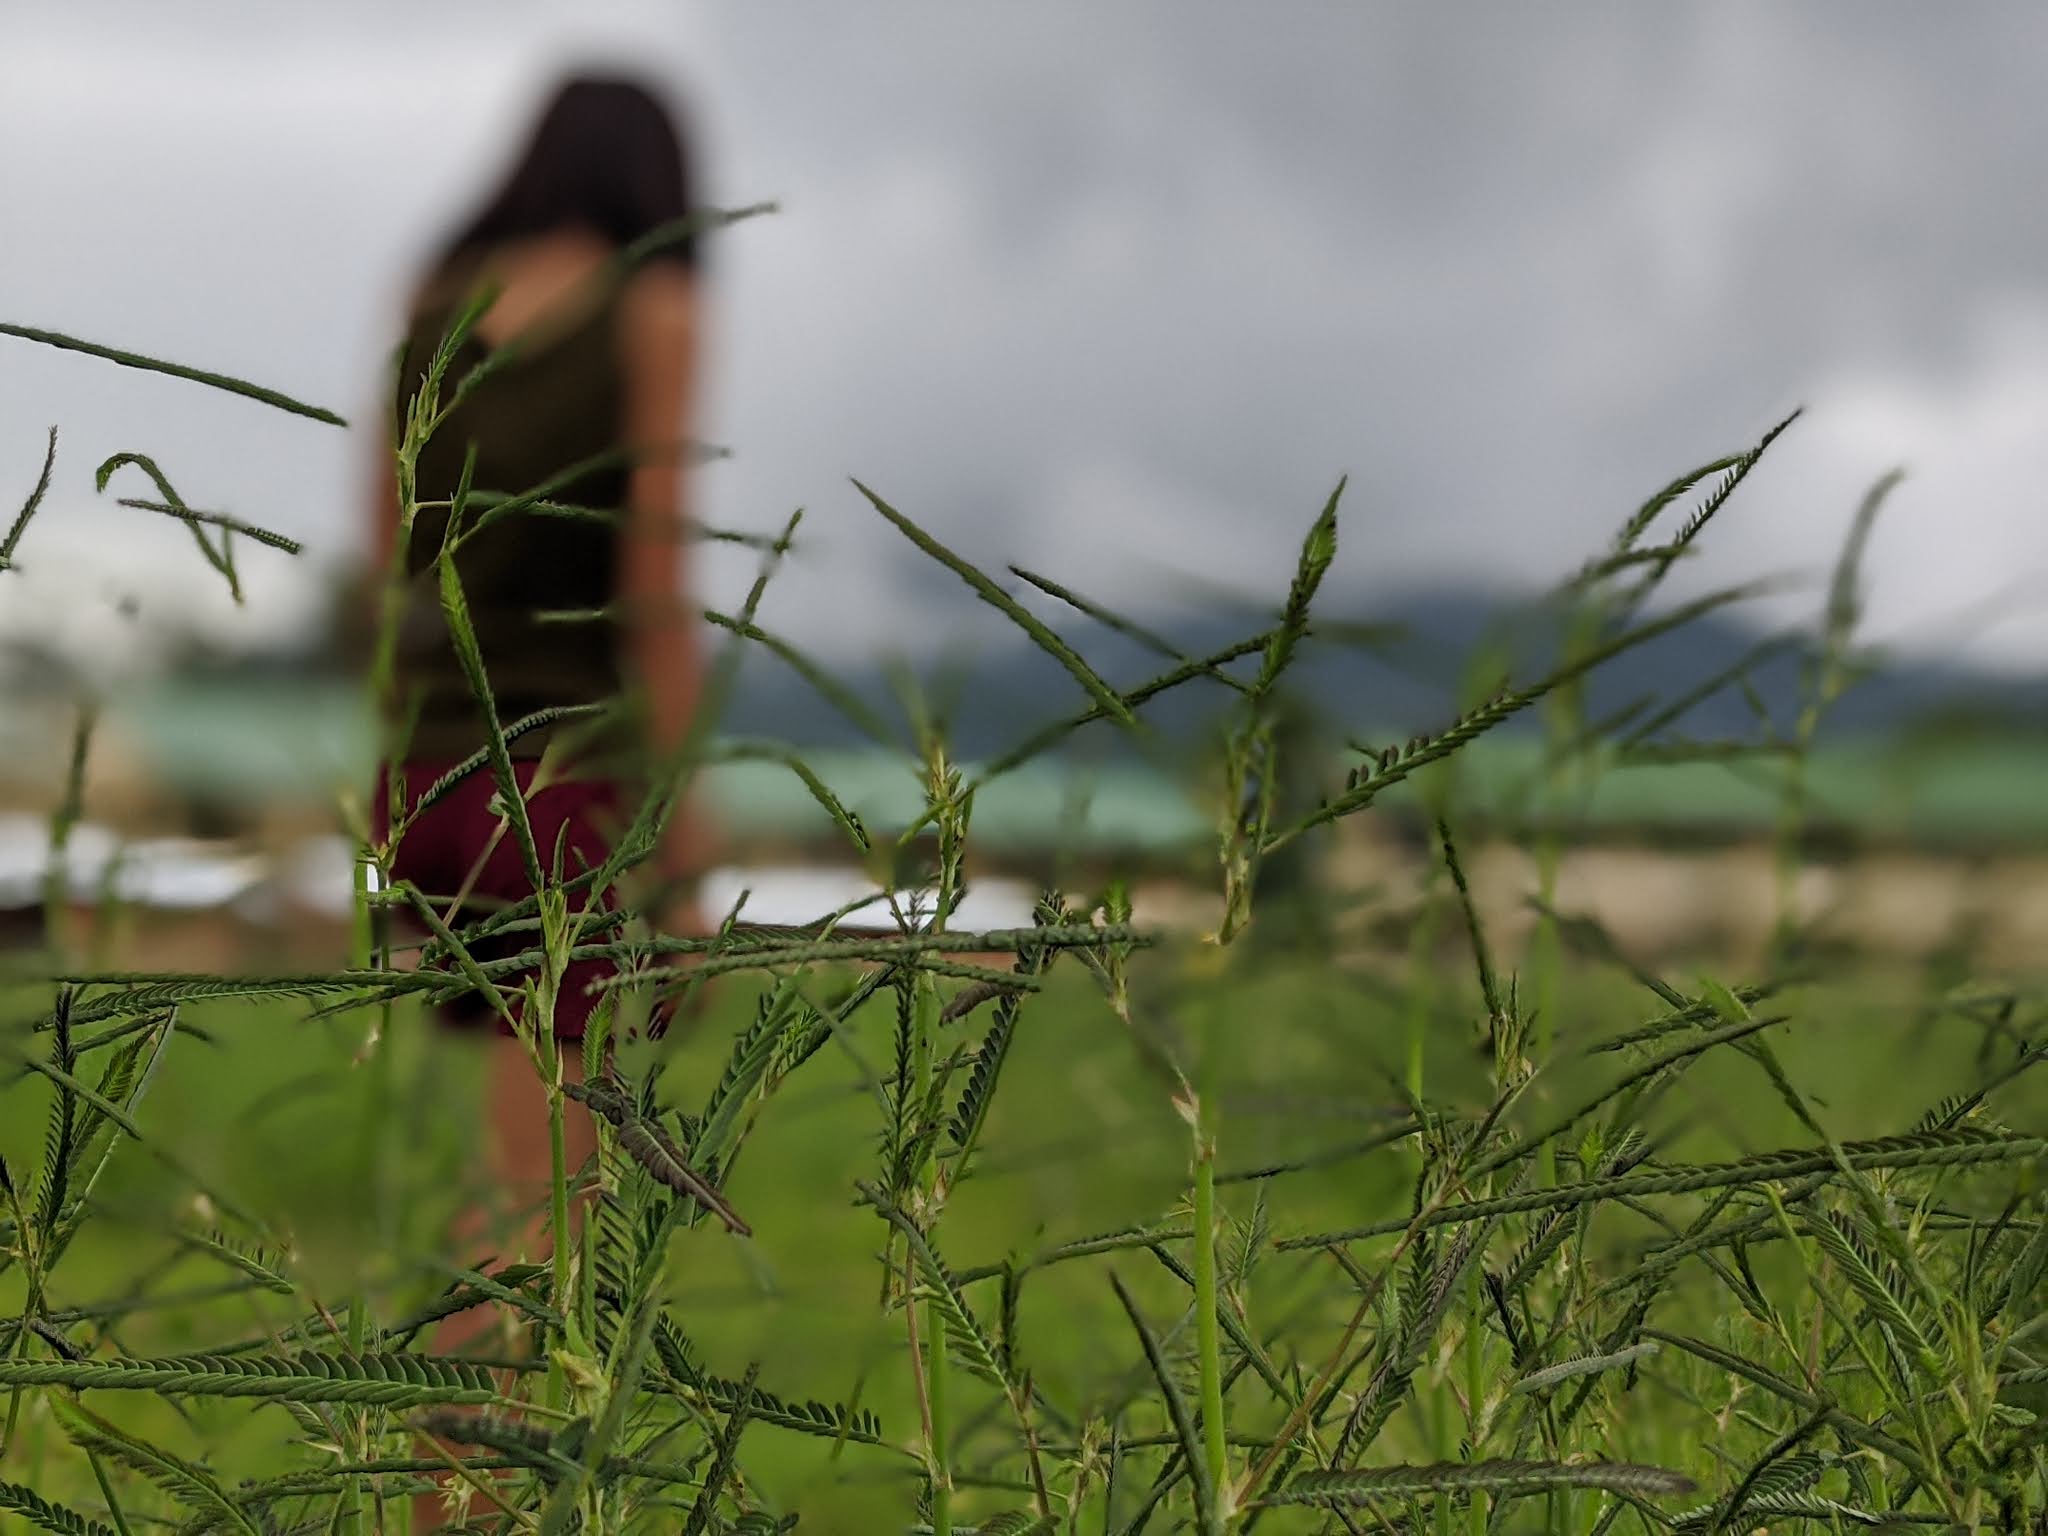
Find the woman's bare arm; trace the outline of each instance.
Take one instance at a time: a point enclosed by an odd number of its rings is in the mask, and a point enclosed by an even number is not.
[[[390,445],[380,437],[375,450],[372,480],[374,503],[370,569],[374,583],[385,579],[395,556],[401,512],[399,502],[396,470]]]
[[[616,584],[625,627],[624,644],[629,678],[642,692],[654,760],[667,761],[684,739],[701,699],[701,668],[696,611],[689,599],[685,451],[693,416],[699,325],[698,283],[688,272],[659,264],[635,275],[621,300],[621,347],[626,395],[625,441],[642,458],[631,470]],[[697,819],[679,808],[659,857],[658,874],[665,880],[684,880],[701,872],[703,843]]]

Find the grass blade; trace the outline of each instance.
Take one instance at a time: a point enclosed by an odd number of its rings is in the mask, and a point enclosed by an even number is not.
[[[339,427],[347,427],[346,420],[332,411],[302,402],[277,391],[237,378],[109,347],[52,331],[0,322],[0,334],[105,360],[120,366],[161,374],[217,389],[271,406],[285,412]]]
[[[1198,1526],[1205,1534],[1219,1529],[1214,1501],[1214,1491],[1199,1471],[1204,1465],[1204,1456],[1194,1420],[1158,1341],[1118,1274],[1111,1270],[1110,1281],[1137,1335],[1172,1421],[1195,1500]]]
[[[1137,722],[1120,694],[1105,681],[1063,640],[980,570],[935,539],[857,480],[853,484],[875,509],[926,554],[958,575],[976,594],[1020,627],[1037,645],[1058,661],[1095,701],[1096,706],[1127,726]]]

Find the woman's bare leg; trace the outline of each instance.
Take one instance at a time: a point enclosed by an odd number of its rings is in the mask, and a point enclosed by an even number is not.
[[[460,1263],[474,1266],[495,1250],[501,1259],[539,1262],[551,1248],[548,1231],[553,1165],[547,1094],[534,1061],[518,1039],[494,1034],[488,1049],[487,1082],[491,1184],[495,1205],[510,1215],[509,1242],[491,1243],[492,1214],[479,1205],[461,1214],[455,1233]],[[473,1308],[444,1320],[435,1331],[433,1349],[438,1356],[471,1352],[495,1328],[507,1328],[513,1320],[502,1308],[487,1305]],[[596,1150],[596,1136],[587,1110],[574,1100],[564,1100],[565,1173],[572,1178]],[[430,1493],[414,1500],[412,1529],[420,1533],[440,1528],[442,1496]],[[576,1042],[563,1042],[562,1067],[564,1081],[582,1081],[582,1058]],[[579,1223],[583,1201],[571,1207]]]

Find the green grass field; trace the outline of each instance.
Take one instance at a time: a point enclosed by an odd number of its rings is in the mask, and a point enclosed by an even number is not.
[[[360,1062],[366,1019],[307,1020],[301,1004],[198,1007],[189,1018],[207,1034],[172,1041],[131,1145],[93,1195],[95,1214],[41,1301],[75,1341],[120,1356],[175,1356],[257,1339],[363,1295],[378,1322],[400,1319],[445,1288],[446,1224],[476,1177],[483,1119],[480,1048],[399,1011],[388,1052]],[[895,1011],[878,1000],[769,1098],[724,1190],[755,1228],[745,1241],[702,1223],[676,1237],[664,1287],[670,1313],[721,1377],[759,1368],[759,1384],[784,1400],[848,1404],[877,1414],[886,1448],[757,1425],[740,1460],[751,1497],[822,1532],[898,1529],[921,1478],[919,1410],[901,1317],[882,1305],[883,1222],[854,1199],[884,1134]],[[975,1171],[945,1207],[946,1258],[983,1317],[998,1314],[1005,1262],[1027,1275],[1006,1338],[1029,1355],[1051,1442],[1115,1422],[1130,1440],[1169,1432],[1139,1401],[1146,1367],[1103,1271],[1120,1274],[1178,1352],[1193,1330],[1169,1327],[1185,1308],[1187,1133],[1147,1045],[1074,965],[1025,1005]],[[1195,984],[1196,955],[1151,956],[1142,990],[1174,1000],[1140,1028],[1165,1031],[1219,1079],[1219,1205],[1233,1242],[1289,1237],[1406,1218],[1420,1165],[1412,1139],[1360,1150],[1406,1120],[1400,1086],[1418,1030],[1431,1097],[1483,1112],[1490,1074],[1473,1021],[1484,1014],[1468,965],[1450,951],[1405,974],[1255,962]],[[2003,1065],[2010,1039],[1924,977],[1863,978],[1775,995],[1777,1058],[1830,1136],[1847,1143],[1896,1131]],[[1572,1439],[1579,1454],[1672,1468],[1714,1491],[1783,1432],[1767,1404],[1729,1372],[1667,1349],[1596,1383]],[[1756,1062],[1716,1051],[1638,1117],[1661,1165],[1718,1164],[1814,1140]],[[1443,1326],[1373,1450],[1379,1463],[1458,1461],[1470,1435],[1468,1383],[1513,1380],[1512,1344],[1481,1308]],[[1563,997],[1552,1060],[1500,1129],[1537,1131],[1613,1084],[1645,1050],[1590,1055],[1588,1050],[1670,1010],[1634,981],[1586,967]],[[1303,1345],[1341,1329],[1360,1273],[1386,1261],[1394,1237],[1329,1249],[1276,1249],[1232,1291],[1247,1328],[1265,1334],[1284,1376],[1311,1368]],[[200,1399],[179,1406],[99,1393],[103,1412],[233,1482],[314,1465],[282,1410]],[[1588,1295],[1619,1284],[1710,1196],[1601,1206],[1554,1261],[1559,1329],[1592,1345],[1607,1319]],[[659,1064],[662,1099],[687,1112],[700,1107],[761,991],[736,976],[676,1038],[626,1053],[636,1076]],[[1680,1264],[1644,1321],[1771,1358],[1778,1334],[1729,1295],[1726,1253]],[[958,1514],[966,1520],[1016,1506],[1022,1488],[996,1393],[966,1390],[957,1410]],[[1907,1230],[1998,1218],[2013,1172],[2003,1165],[1921,1191],[1899,1183]],[[92,1478],[30,1400],[6,1475],[93,1507]],[[1822,1307],[1780,1235],[1764,1229],[1740,1256],[1796,1341]],[[268,1288],[177,1235],[222,1227],[264,1230],[289,1243],[290,1295]],[[10,1168],[36,1165],[45,1089],[16,1083],[0,1140]],[[1277,1396],[1253,1379],[1231,1389],[1234,1426],[1250,1442],[1281,1420]],[[2048,1113],[2017,1083],[1991,1096],[1981,1112],[2026,1135],[2048,1134]],[[1556,1143],[1566,1184],[1599,1158],[1599,1114]],[[1158,1244],[1062,1259],[1069,1244],[1148,1227],[1178,1231]],[[1520,1217],[1492,1235],[1485,1264],[1503,1268],[1530,1232]],[[6,1038],[27,1049],[28,1000],[17,993]],[[19,1268],[0,1282],[6,1316],[24,1304]]]

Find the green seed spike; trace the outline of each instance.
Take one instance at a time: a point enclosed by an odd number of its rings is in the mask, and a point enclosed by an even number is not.
[[[64,350],[100,358],[120,366],[153,372],[214,388],[330,425],[347,427],[346,420],[332,411],[297,400],[282,393],[248,381],[110,347],[55,332],[0,322],[0,334]]]
[[[1286,670],[1301,639],[1308,633],[1310,610],[1317,591],[1337,553],[1336,513],[1349,477],[1339,480],[1305,537],[1281,619],[1267,643],[1258,679],[1253,688],[1254,697],[1267,695]]]

